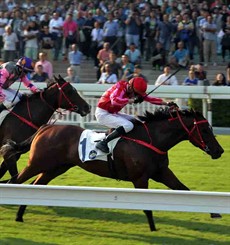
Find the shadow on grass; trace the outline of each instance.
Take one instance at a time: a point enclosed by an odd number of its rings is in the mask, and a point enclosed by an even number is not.
[[[56,245],[55,243],[51,243],[37,242],[32,241],[18,238],[6,238],[2,240],[0,238],[0,244],[3,245]]]

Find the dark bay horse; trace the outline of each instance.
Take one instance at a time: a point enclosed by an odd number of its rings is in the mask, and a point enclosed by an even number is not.
[[[151,179],[161,183],[174,190],[189,190],[174,174],[169,167],[168,150],[180,142],[188,139],[194,146],[198,147],[212,157],[212,159],[218,159],[224,151],[217,141],[207,120],[198,112],[177,109],[172,111],[168,109],[161,108],[154,113],[146,112],[146,115],[139,118],[144,122],[136,121],[134,129],[124,137],[120,139],[114,150],[113,154],[114,160],[112,168],[109,162],[95,160],[82,163],[79,158],[78,149],[79,138],[84,129],[77,126],[63,125],[50,125],[41,127],[34,135],[20,144],[10,141],[0,149],[4,158],[16,153],[26,153],[30,148],[30,153],[28,165],[19,174],[16,179],[11,180],[10,183],[22,183],[34,176],[40,174],[33,182],[33,184],[45,185],[56,177],[62,174],[72,167],[78,166],[90,172],[100,176],[132,182],[135,188],[148,188],[148,180]],[[151,210],[145,210],[151,231],[156,230]],[[20,206],[19,210],[17,214],[16,221],[23,221],[23,216],[26,206]],[[218,214],[212,214],[212,217],[218,217]]]
[[[0,127],[0,146],[6,143],[6,140],[10,139],[16,142],[20,142],[26,139],[35,133],[38,128],[42,125],[48,122],[51,117],[55,111],[59,108],[66,109],[78,113],[82,116],[86,116],[90,111],[90,107],[86,101],[80,96],[75,88],[71,84],[67,82],[60,76],[58,78],[54,77],[56,82],[51,84],[46,88],[42,91],[38,93],[30,95],[23,100],[18,103],[14,108],[11,113],[8,114]],[[11,177],[18,175],[17,164],[16,164],[21,154],[17,154],[9,158],[5,158],[0,167],[0,178],[3,177],[7,170],[9,170]]]

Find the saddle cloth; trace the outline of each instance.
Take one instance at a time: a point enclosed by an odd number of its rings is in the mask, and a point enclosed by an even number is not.
[[[94,131],[85,129],[87,130],[85,130],[83,131],[80,137],[78,148],[79,157],[82,162],[89,161],[98,160],[107,161],[107,154],[96,148],[96,143],[106,137],[105,133],[98,133]],[[108,147],[109,147],[111,154],[117,143],[120,138],[116,138],[108,143]]]
[[[1,125],[6,116],[10,113],[9,112],[8,110],[3,110],[0,114],[0,125]]]

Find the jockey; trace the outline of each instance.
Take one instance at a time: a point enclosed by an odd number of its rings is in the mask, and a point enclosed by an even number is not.
[[[168,104],[161,99],[152,97],[146,95],[147,86],[147,82],[141,77],[136,77],[127,82],[122,80],[118,82],[107,90],[102,96],[99,100],[95,113],[96,118],[99,123],[106,126],[112,128],[116,129],[111,133],[104,139],[96,144],[96,148],[106,153],[109,153],[108,142],[129,132],[133,129],[134,126],[131,120],[133,117],[129,115],[120,112],[121,109],[128,104],[136,103],[140,103],[144,101],[150,102],[151,104],[162,105],[166,105]]]
[[[16,63],[14,62],[9,62],[3,63],[0,67],[0,112],[5,109],[8,109],[12,107],[19,102],[20,98],[22,95],[14,90],[9,87],[16,81],[19,80],[28,88],[34,93],[39,91],[39,89],[30,82],[26,75],[29,72],[33,72],[34,70],[34,63],[31,59],[26,57],[21,57]]]

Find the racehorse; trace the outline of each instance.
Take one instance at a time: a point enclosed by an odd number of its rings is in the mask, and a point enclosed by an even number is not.
[[[141,121],[136,120],[134,123],[134,129],[126,135],[121,138],[114,149],[113,154],[114,161],[107,161],[96,160],[83,162],[79,159],[78,146],[80,136],[84,129],[78,126],[64,125],[53,125],[43,126],[32,136],[20,144],[10,141],[0,149],[4,158],[16,153],[26,153],[30,148],[30,153],[28,165],[20,172],[16,179],[9,180],[9,183],[22,183],[34,176],[40,174],[32,183],[35,184],[45,185],[56,177],[62,174],[72,167],[77,166],[97,175],[114,179],[132,182],[135,188],[148,188],[148,180],[151,179],[161,183],[174,190],[189,190],[174,174],[169,167],[168,150],[180,142],[188,139],[194,146],[198,147],[212,157],[212,159],[218,159],[224,151],[217,141],[207,120],[203,117],[201,113],[190,110],[181,110],[177,109],[171,110],[167,108],[160,108],[154,113],[146,112],[144,116],[140,117]],[[156,230],[151,210],[144,210],[147,217],[150,229],[152,231]],[[23,216],[26,206],[24,205],[19,208],[17,215],[16,221],[23,221]],[[211,217],[220,217],[220,214],[211,214]]]
[[[76,113],[78,113],[82,116],[86,116],[90,111],[90,107],[86,101],[80,96],[75,88],[71,84],[67,82],[59,75],[59,77],[54,77],[55,81],[42,91],[25,97],[22,101],[20,101],[6,117],[0,127],[0,145],[5,144],[7,139],[10,139],[16,142],[20,142],[26,139],[35,133],[38,128],[42,125],[48,122],[54,112],[59,108],[66,109]],[[5,158],[0,167],[0,178],[2,178],[8,169],[12,177],[18,175],[17,165],[17,161],[20,157],[20,153],[9,158]]]

